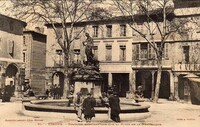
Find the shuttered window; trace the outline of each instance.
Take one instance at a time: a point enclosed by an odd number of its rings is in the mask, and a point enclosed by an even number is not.
[[[126,46],[124,45],[120,45],[120,61],[125,61],[126,59]]]
[[[106,45],[106,61],[111,61],[112,59],[112,46],[110,45]]]
[[[136,53],[135,51],[136,60],[139,60],[140,58],[140,44],[136,44]]]

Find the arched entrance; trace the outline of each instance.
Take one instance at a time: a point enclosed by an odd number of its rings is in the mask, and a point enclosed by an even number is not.
[[[12,96],[13,96],[16,89],[17,88],[19,88],[15,86],[18,85],[17,82],[17,77],[18,69],[16,65],[15,64],[11,64],[7,66],[5,73],[5,90],[9,92],[8,93]]]
[[[64,74],[61,72],[55,72],[52,77],[53,80],[52,83],[54,87],[56,85],[59,86],[60,95],[63,96],[64,82]]]

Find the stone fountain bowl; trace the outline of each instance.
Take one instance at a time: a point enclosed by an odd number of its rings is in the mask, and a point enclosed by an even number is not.
[[[68,106],[69,100],[36,100],[34,101],[29,102],[31,103],[24,104],[24,106],[25,110],[32,111],[50,112],[68,113],[76,113],[76,111],[73,106],[74,105]],[[150,106],[146,104],[142,103],[134,103],[131,101],[128,102],[124,101],[126,102],[121,102],[120,105],[121,109],[121,113],[142,113],[149,112],[148,109]],[[108,108],[104,107],[95,107],[95,113],[99,114],[106,113],[108,112]]]

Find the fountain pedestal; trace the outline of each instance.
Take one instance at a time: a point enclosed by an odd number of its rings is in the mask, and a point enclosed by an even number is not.
[[[101,90],[102,78],[99,72],[99,68],[95,66],[91,65],[91,66],[88,65],[86,66],[74,69],[75,71],[73,73],[72,79],[74,83],[74,89],[73,96],[75,96],[77,92],[81,92],[85,97],[88,93],[91,93],[94,98],[95,98],[97,103],[96,105],[100,105],[100,101],[99,97],[103,95],[101,95]]]

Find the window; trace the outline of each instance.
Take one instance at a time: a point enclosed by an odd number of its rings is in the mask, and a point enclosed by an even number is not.
[[[138,23],[137,26],[137,30],[143,34],[144,34],[144,30],[143,23]]]
[[[132,55],[135,56],[136,61],[137,60],[141,60],[139,59],[144,60],[150,59],[148,60],[154,60],[155,58],[155,52],[153,48],[152,48],[150,44],[144,43],[143,44],[139,44],[135,45],[135,51],[134,49],[133,53],[136,53]]]
[[[140,58],[140,44],[137,44],[136,47],[136,53],[135,51],[136,60],[139,60]]]
[[[185,64],[189,64],[189,51],[190,47],[188,46],[183,46],[183,48],[184,60]]]
[[[165,43],[163,48],[162,57],[163,58],[164,58],[168,59],[169,55],[168,57],[168,51],[169,53],[168,47],[169,43]],[[158,48],[161,48],[161,43],[156,43]]]
[[[61,49],[57,49],[56,52],[55,61],[55,65],[58,66],[64,65],[63,64],[63,57],[62,53],[63,53]]]
[[[98,26],[93,26],[93,37],[98,37]]]
[[[126,46],[124,45],[120,45],[120,61],[126,61]]]
[[[141,56],[139,57],[142,59],[148,59],[148,49],[147,44],[141,44],[141,48],[140,53]]]
[[[56,30],[57,36],[56,34],[56,39],[62,39],[63,35],[63,33],[62,29],[58,28]]]
[[[23,56],[23,62],[26,62],[26,55],[24,51]]]
[[[126,36],[126,25],[120,25],[120,36]]]
[[[112,59],[112,46],[110,45],[106,45],[106,61],[111,61]]]
[[[62,50],[58,49],[56,51],[57,56],[58,55],[62,55]]]
[[[107,28],[107,37],[112,37],[112,25],[108,25],[106,26]]]
[[[154,60],[156,56],[155,50],[153,48],[150,44],[145,43],[141,44],[137,44],[135,45],[135,49],[133,49],[134,51],[132,52],[136,54],[132,54],[134,55],[136,60],[141,60],[139,59],[144,60],[148,60],[146,59],[150,60]],[[169,54],[168,56],[169,50],[169,43],[165,43],[162,54],[162,58],[169,59]],[[161,43],[156,43],[158,48],[160,48],[161,47]]]
[[[81,63],[80,54],[80,49],[74,49],[74,62],[77,63]]]
[[[74,35],[75,39],[79,39],[80,37],[80,32],[81,32],[79,27],[74,27]]]
[[[98,46],[94,46],[93,49],[94,53],[94,57],[98,60]]]
[[[27,37],[23,36],[23,44],[26,45],[26,38]]]
[[[8,48],[8,52],[10,55],[10,56],[14,57],[14,41],[9,41]]]
[[[149,43],[148,45],[148,59],[155,59],[155,52],[153,48]]]
[[[165,43],[164,52],[166,60],[167,59],[169,58],[169,43]]]

